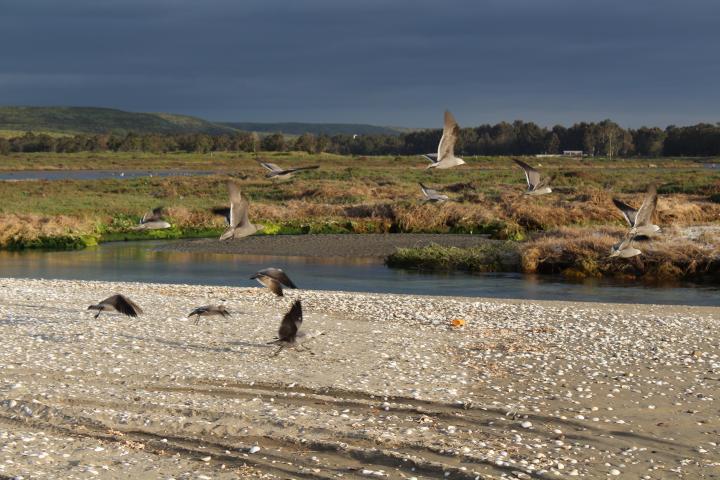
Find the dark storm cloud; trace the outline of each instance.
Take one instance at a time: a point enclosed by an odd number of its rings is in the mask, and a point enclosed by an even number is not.
[[[715,85],[720,69],[717,53],[720,49],[720,4],[714,1],[618,0],[530,0],[370,1],[312,0],[308,1],[72,0],[64,1],[0,0],[0,104],[109,106],[131,110],[188,113],[215,120],[364,122],[389,125],[437,126],[444,108],[452,108],[463,125],[525,118],[547,124],[613,118],[626,125],[685,123],[719,120],[720,94]]]

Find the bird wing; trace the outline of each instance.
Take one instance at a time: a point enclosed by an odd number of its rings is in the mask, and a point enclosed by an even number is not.
[[[289,173],[302,171],[309,170],[317,169],[320,167],[317,165],[314,166],[289,168],[283,171],[283,173]]]
[[[281,172],[284,170],[281,168],[273,163],[261,161],[259,161],[260,165],[262,166],[271,172]]]
[[[284,341],[292,342],[295,338],[302,322],[302,308],[300,300],[296,300],[289,311],[285,315],[282,320],[278,333],[279,340]]]
[[[202,306],[194,309],[188,316],[188,318],[193,316],[194,315],[200,315],[203,313],[207,312],[209,307],[207,306]]]
[[[627,204],[617,199],[613,198],[612,200],[614,204],[621,212],[631,228],[635,225],[635,223],[637,214],[637,210],[636,210]]]
[[[163,219],[164,207],[156,207],[151,211],[144,214],[142,218],[140,223],[142,224],[154,221],[160,221]]]
[[[445,158],[450,158],[454,157],[454,147],[458,137],[460,128],[454,117],[449,111],[445,111],[443,133],[438,148],[438,161],[441,161]]]
[[[212,209],[212,213],[216,215],[224,217],[228,224],[230,223],[230,213],[231,209],[227,207],[216,207]]]
[[[291,280],[288,276],[282,269],[274,268],[269,268],[261,270],[257,273],[267,276],[277,281],[290,288],[296,289],[297,287]]]
[[[656,187],[655,185],[649,185],[644,201],[637,213],[634,226],[636,227],[648,225],[650,223],[657,204],[658,197]]]
[[[421,183],[419,183],[419,184],[424,195],[428,198],[433,198],[438,196],[439,192],[433,189],[431,189],[425,186]]]
[[[249,223],[248,214],[248,202],[242,194],[239,185],[232,181],[228,183],[228,187],[230,199],[230,226],[233,228]]]
[[[540,175],[538,171],[524,162],[517,159],[513,159],[516,164],[521,167],[524,171],[529,188],[533,191],[540,183]]]
[[[432,153],[430,154],[426,154],[420,155],[425,158],[431,162],[431,164],[434,164],[438,162],[438,157],[436,153]]]
[[[283,296],[283,289],[281,283],[275,279],[269,276],[263,274],[259,274],[253,277],[263,285],[269,289],[278,296]]]
[[[136,304],[128,298],[120,294],[116,294],[106,299],[101,302],[103,304],[107,304],[112,306],[119,312],[128,316],[135,317],[139,314],[143,313],[141,308]]]

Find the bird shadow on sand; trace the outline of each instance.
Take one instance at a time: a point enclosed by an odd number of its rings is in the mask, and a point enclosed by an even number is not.
[[[271,346],[263,343],[257,343],[241,341],[225,342],[217,346],[170,340],[158,337],[144,337],[125,334],[121,334],[122,337],[149,342],[153,342],[179,349],[185,350],[190,349],[209,352],[215,352],[219,353],[232,352],[241,353],[243,352],[229,347],[231,346],[237,346],[251,348],[271,348]],[[224,344],[229,346],[220,346]]]

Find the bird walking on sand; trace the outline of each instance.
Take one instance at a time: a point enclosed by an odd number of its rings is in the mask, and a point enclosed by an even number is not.
[[[230,201],[230,207],[226,217],[229,226],[221,236],[219,241],[242,238],[251,235],[264,228],[265,226],[252,224],[249,220],[248,213],[249,202],[241,193],[239,185],[235,182],[229,180],[228,186]],[[213,210],[218,213],[219,209]]]
[[[157,207],[152,210],[145,213],[140,221],[138,226],[134,227],[134,230],[151,230],[171,228],[171,224],[164,219],[164,215],[165,211],[163,207]]]
[[[136,317],[143,312],[141,308],[126,296],[120,294],[116,294],[103,300],[97,304],[88,306],[88,310],[98,310],[98,313],[93,317],[97,319],[102,311],[115,311],[131,317]]]
[[[638,249],[633,247],[632,243],[636,235],[628,234],[622,241],[612,246],[611,251],[609,256],[611,257],[630,258],[641,254],[642,252]]]
[[[439,193],[437,190],[431,189],[427,187],[421,183],[419,183],[423,194],[425,198],[424,197],[423,203],[441,203],[449,200],[449,197],[447,195]]]
[[[656,208],[658,199],[657,190],[655,185],[649,185],[646,195],[640,209],[636,210],[627,204],[617,199],[613,198],[613,202],[618,209],[622,212],[623,216],[631,228],[630,233],[633,235],[649,236],[660,231],[660,227],[651,223],[653,214]]]
[[[523,161],[517,159],[513,159],[516,164],[522,168],[525,174],[528,186],[528,190],[524,193],[527,195],[539,195],[548,194],[553,191],[546,181],[542,181],[540,177],[540,173],[535,169]]]
[[[278,349],[272,356],[276,356],[285,348],[290,347],[295,345],[298,339],[304,337],[304,333],[299,332],[303,319],[301,300],[296,300],[292,305],[289,311],[283,317],[278,333],[277,339],[267,343],[272,344],[279,345]]]
[[[297,287],[282,269],[269,267],[271,268],[262,269],[249,278],[251,279],[255,279],[261,284],[269,289],[278,296],[283,296],[283,285],[289,288],[296,289]]]
[[[196,316],[195,321],[196,326],[200,322],[200,317],[215,316],[221,316],[224,318],[230,317],[231,315],[224,305],[207,305],[195,308],[188,316],[188,318],[193,318],[191,317]]]
[[[451,112],[446,110],[444,116],[444,122],[443,133],[438,146],[438,150],[437,154],[432,154],[422,155],[432,163],[426,167],[428,169],[432,168],[445,169],[465,164],[465,161],[455,156],[454,151],[455,145],[460,133],[460,128]]]
[[[305,167],[293,167],[284,169],[273,163],[258,160],[261,166],[262,166],[270,172],[266,174],[266,178],[270,178],[285,179],[291,178],[295,173],[310,170],[317,169],[320,167],[317,165]]]

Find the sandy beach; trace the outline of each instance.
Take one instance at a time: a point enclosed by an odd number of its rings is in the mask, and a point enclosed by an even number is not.
[[[0,279],[0,478],[132,478],[141,479],[318,478],[463,479],[486,478],[720,478],[720,308],[441,298],[293,290],[280,299],[263,289],[71,281]],[[302,298],[305,312],[303,331],[323,334],[306,342],[311,352],[289,349],[272,358],[274,347],[265,344],[274,337],[281,317],[295,298]],[[146,310],[138,319],[108,313],[95,320],[87,306],[120,291]],[[224,300],[234,317],[203,319],[197,326],[185,316],[194,307]],[[453,319],[463,319],[465,326],[451,327]]]

